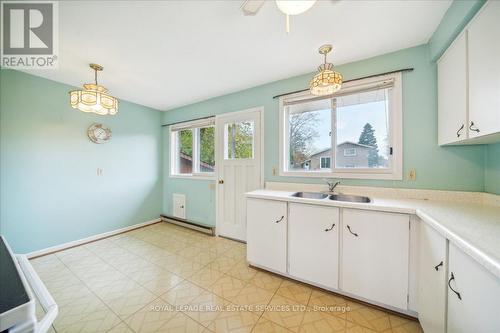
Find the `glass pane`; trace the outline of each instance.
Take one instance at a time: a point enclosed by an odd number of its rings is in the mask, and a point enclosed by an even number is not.
[[[254,135],[254,121],[246,121],[244,122],[234,123],[225,125],[226,140],[225,155],[225,159],[249,159],[253,158],[254,152],[253,153]]]
[[[215,127],[207,127],[205,128],[200,128],[199,131],[199,172],[214,172],[215,164]]]
[[[288,170],[293,171],[328,171],[331,167],[331,163],[324,159],[332,156],[331,147],[331,99],[323,99],[325,100],[313,101],[287,106],[289,131],[289,161]],[[320,160],[324,161],[323,168]]]
[[[389,118],[388,89],[380,89],[340,97],[336,98],[337,108],[337,141],[336,164],[337,168],[389,168]]]
[[[179,149],[177,173],[182,174],[191,174],[193,165],[193,133],[191,129],[187,130],[182,130],[177,132],[178,138],[178,149]]]

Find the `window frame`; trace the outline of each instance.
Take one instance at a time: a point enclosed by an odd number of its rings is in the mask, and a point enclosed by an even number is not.
[[[335,106],[333,102],[335,97],[349,93],[357,93],[370,90],[379,87],[387,86],[391,84],[388,96],[389,110],[388,120],[389,122],[389,131],[388,136],[389,146],[392,150],[388,168],[336,168],[336,135],[331,135],[332,145],[331,169],[322,169],[319,171],[292,171],[288,170],[289,147],[288,126],[288,115],[286,114],[285,101],[291,100],[296,101],[312,99],[319,97],[311,95],[309,91],[301,92],[280,97],[279,102],[279,175],[286,177],[301,177],[322,178],[326,177],[356,179],[370,179],[403,180],[403,124],[402,95],[402,77],[401,72],[352,81],[345,83],[340,91],[336,94],[323,97],[332,100],[332,121],[331,128],[333,134],[336,130],[337,112],[334,110]]]
[[[214,161],[215,163],[213,172],[203,172],[199,170],[200,164],[199,148],[200,136],[200,129],[205,128],[213,127],[216,132],[215,123],[215,117],[201,120],[179,123],[169,126],[169,136],[170,140],[169,145],[170,150],[169,171],[169,177],[172,178],[197,179],[204,180],[212,180],[216,179],[217,172],[216,167],[215,153],[216,145],[216,137],[214,137]],[[182,130],[191,130],[193,134],[192,137],[192,173],[177,173],[179,160],[178,156],[179,146],[178,133]]]
[[[321,156],[320,159],[320,169],[327,169],[325,170],[331,169],[331,164],[332,166],[331,160],[332,162],[331,156]],[[324,159],[328,159],[329,161],[329,163],[330,167],[328,168],[323,168],[322,165],[322,160]]]
[[[357,155],[357,149],[355,148],[344,148],[344,151],[343,156],[346,157],[356,157]],[[345,152],[349,150],[353,150],[355,152],[352,154],[348,154]]]

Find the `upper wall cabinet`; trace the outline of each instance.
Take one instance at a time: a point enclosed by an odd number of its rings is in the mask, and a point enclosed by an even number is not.
[[[452,44],[438,62],[438,106],[439,110],[438,115],[439,132],[438,139],[440,145],[448,144],[458,142],[468,138],[466,126],[467,116],[467,59],[466,55],[467,41],[466,34],[464,31]]]
[[[438,140],[440,145],[453,144],[473,144],[490,143],[500,141],[500,19],[500,1],[489,1],[484,6],[438,61],[438,113],[439,131]]]
[[[469,99],[469,123],[470,129],[469,136],[472,138],[490,134],[500,132],[500,1],[491,1],[485,5],[486,7],[471,23],[468,29]]]

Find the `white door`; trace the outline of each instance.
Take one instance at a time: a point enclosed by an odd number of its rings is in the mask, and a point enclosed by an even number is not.
[[[438,143],[441,145],[452,143],[467,139],[468,128],[467,127],[467,39],[465,31],[452,44],[438,61],[437,69],[438,71]]]
[[[286,250],[287,228],[287,202],[268,200],[255,199],[247,198],[248,220],[248,234],[247,257],[248,262],[255,265],[260,266],[278,273],[286,273]]]
[[[335,207],[324,207],[316,205],[312,205],[289,203],[288,231],[289,274],[302,280],[323,286],[330,289],[338,289],[338,284],[339,228],[339,209]]]
[[[419,247],[419,256],[420,260],[419,271],[419,288],[418,317],[422,327],[426,333],[446,333],[446,305],[447,287],[446,283],[447,271],[447,240],[431,227],[423,222],[420,222]]]
[[[219,235],[239,240],[246,241],[246,207],[244,193],[261,188],[262,184],[262,171],[261,160],[262,156],[261,137],[261,126],[262,108],[258,108],[216,116],[217,140],[217,171],[218,175],[217,202],[217,231]]]
[[[469,137],[475,137],[500,132],[500,1],[490,1],[484,5],[480,12],[471,23],[468,29],[469,96]]]
[[[448,300],[447,333],[466,333],[471,332],[492,333],[496,333],[500,332],[500,280],[469,256],[464,253],[452,243],[449,244]]]
[[[342,274],[341,289],[352,294],[387,305],[393,306],[402,309],[407,309],[409,253],[409,215],[347,209],[343,209],[342,250]]]

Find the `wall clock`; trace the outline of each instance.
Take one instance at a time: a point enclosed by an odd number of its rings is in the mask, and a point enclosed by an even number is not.
[[[102,124],[96,123],[90,126],[87,131],[87,134],[90,140],[95,143],[100,144],[108,142],[111,138],[112,133],[110,129],[106,126]]]

